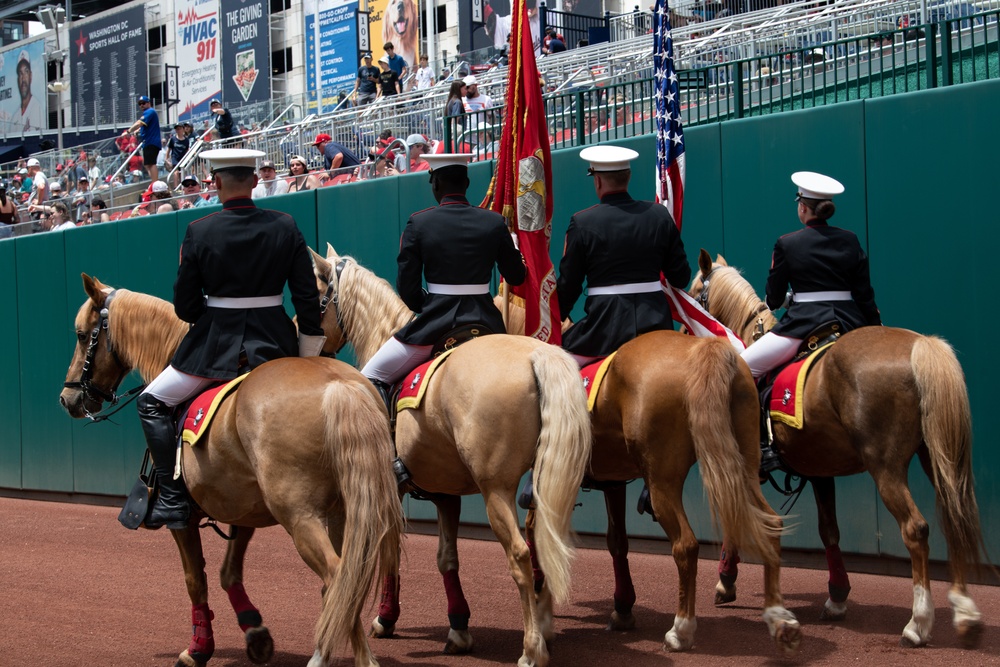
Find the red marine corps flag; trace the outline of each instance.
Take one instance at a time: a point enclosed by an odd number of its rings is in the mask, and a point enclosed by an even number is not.
[[[552,213],[550,144],[525,0],[515,0],[512,15],[509,75],[506,95],[504,127],[494,178],[483,205],[502,214],[516,237],[528,269],[525,283],[513,292],[525,299],[525,334],[556,345],[562,342],[557,300],[555,295],[556,277],[549,253]]]

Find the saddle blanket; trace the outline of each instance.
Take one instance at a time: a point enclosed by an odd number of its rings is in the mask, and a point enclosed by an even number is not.
[[[438,368],[451,354],[457,348],[452,348],[433,359],[420,365],[408,374],[403,380],[397,401],[397,410],[410,409],[419,409],[426,389],[428,380]]]
[[[804,384],[813,364],[823,356],[833,342],[831,342],[818,349],[812,354],[800,361],[790,364],[780,371],[774,382],[769,407],[771,420],[783,423],[796,429],[802,429],[804,424]]]
[[[247,373],[227,383],[218,385],[207,390],[193,399],[184,418],[181,437],[182,441],[190,446],[194,446],[202,435],[208,432],[208,427],[218,408],[228,395],[232,393],[241,382],[247,377]]]
[[[583,383],[588,399],[588,412],[592,412],[594,407],[601,383],[616,352],[610,355],[581,368],[580,372]]]

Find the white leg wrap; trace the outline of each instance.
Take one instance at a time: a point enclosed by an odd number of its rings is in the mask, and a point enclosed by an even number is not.
[[[780,623],[783,623],[798,626],[799,624],[794,614],[782,606],[772,606],[764,609],[762,617],[768,628],[771,637],[775,638]]]
[[[694,637],[697,627],[697,620],[693,617],[689,618],[676,616],[673,626],[665,635],[664,644],[666,649],[672,651],[680,651],[690,649],[694,643]]]
[[[981,614],[973,600],[969,597],[955,590],[950,590],[948,596],[948,600],[952,608],[954,616],[953,621],[955,627],[959,627],[963,623],[970,623],[977,624],[981,623]]]
[[[327,667],[327,663],[323,661],[319,650],[317,649],[307,664],[307,667]]]
[[[930,591],[919,584],[914,586],[913,616],[903,631],[903,637],[910,641],[914,646],[922,646],[928,643],[933,625],[933,605]]]

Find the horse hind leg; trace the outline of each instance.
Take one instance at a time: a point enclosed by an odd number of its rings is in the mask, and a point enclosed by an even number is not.
[[[608,528],[606,537],[607,547],[612,559],[615,580],[614,599],[614,606],[607,629],[613,631],[627,631],[635,628],[635,618],[632,611],[636,600],[636,595],[628,561],[629,544],[626,526],[626,488],[624,484],[606,488],[604,492],[608,521]]]
[[[459,574],[459,563],[457,546],[461,504],[461,496],[443,496],[433,500],[438,512],[439,534],[439,543],[437,557],[437,565],[443,581],[447,600],[447,614],[449,622],[449,630],[444,652],[453,655],[470,653],[474,645],[474,640],[468,628],[471,613],[463,591]]]
[[[546,642],[553,641],[555,634],[553,616],[553,609],[554,601],[550,590],[545,584],[544,573],[539,565],[537,551],[535,547],[535,525],[536,517],[534,509],[528,509],[525,519],[525,537],[530,556],[533,579],[533,586],[536,596],[536,604],[540,626],[540,631]]]
[[[724,541],[721,547],[718,569],[719,579],[716,585],[714,605],[719,606],[736,601],[737,597],[736,584],[738,576],[738,566],[740,559],[738,550],[729,546]]]
[[[179,549],[185,574],[185,582],[192,605],[192,636],[188,647],[179,656],[176,664],[181,667],[203,667],[214,654],[214,635],[211,623],[214,617],[208,605],[208,591],[205,564],[200,533],[196,526],[192,525],[187,528],[170,531]]]
[[[851,588],[849,578],[839,545],[840,535],[836,512],[836,494],[835,479],[829,478],[811,478],[817,509],[819,535],[825,548],[829,572],[828,587],[829,596],[824,605],[820,620],[837,622],[845,620],[847,613],[847,600]]]
[[[262,618],[258,608],[250,601],[243,584],[243,570],[247,547],[256,530],[248,527],[237,527],[234,539],[228,543],[220,574],[220,582],[228,597],[237,618],[237,622],[244,634],[248,659],[255,664],[263,664],[269,661],[273,655],[274,649],[273,640],[267,627],[263,625]]]
[[[664,637],[664,648],[669,651],[683,651],[693,647],[697,621],[695,615],[695,598],[699,545],[685,514],[681,496],[683,483],[652,484],[647,479],[654,514],[672,543],[672,554],[678,570],[678,606],[673,625]]]

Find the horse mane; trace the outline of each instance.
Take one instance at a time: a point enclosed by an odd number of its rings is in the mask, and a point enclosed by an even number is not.
[[[171,303],[150,295],[119,288],[109,307],[109,334],[112,344],[124,363],[138,371],[145,383],[151,381],[166,367],[188,329],[188,324],[177,318]],[[90,308],[89,301],[83,307]]]
[[[716,318],[732,330],[745,342],[753,341],[753,335],[758,317],[750,317],[751,313],[756,313],[763,302],[738,269],[730,266],[715,266],[710,285],[710,305],[712,313]],[[763,320],[764,332],[769,330],[778,322],[769,309],[765,308],[759,314],[759,318]]]
[[[345,336],[353,345],[359,367],[363,367],[386,341],[413,318],[413,314],[388,282],[360,264],[352,257],[342,256],[347,260],[335,290],[340,296],[338,308]],[[332,280],[338,280],[335,271]]]

